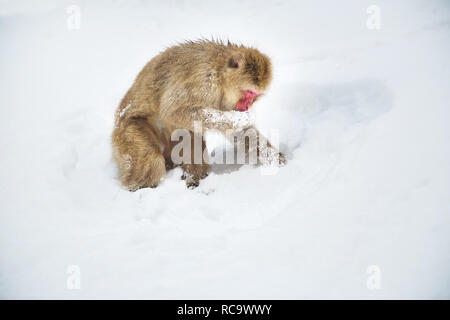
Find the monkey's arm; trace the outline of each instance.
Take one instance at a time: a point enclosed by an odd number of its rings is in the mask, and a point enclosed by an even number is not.
[[[216,129],[224,132],[227,130],[242,130],[248,127],[252,124],[252,117],[249,112],[231,111],[223,111],[210,108],[198,107],[193,106],[187,107],[180,108],[171,114],[170,119],[173,124],[180,128],[184,128],[193,131],[195,125],[201,125],[202,129]]]
[[[279,164],[284,165],[287,163],[286,156],[270,143],[267,138],[262,135],[253,125],[249,126],[249,127],[242,130],[238,131],[231,135],[227,135],[227,138],[234,144],[234,137],[237,137],[237,147],[242,149],[242,147],[247,155],[256,154],[258,164],[269,165],[275,165]]]

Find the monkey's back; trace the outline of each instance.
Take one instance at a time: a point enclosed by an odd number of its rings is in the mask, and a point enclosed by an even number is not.
[[[220,95],[221,75],[225,65],[227,51],[231,49],[224,44],[211,41],[200,41],[196,42],[187,42],[168,48],[150,60],[138,75],[133,84],[123,99],[118,109],[118,113],[128,106],[127,115],[158,116],[163,118],[170,112],[184,104],[203,104],[216,105],[220,103]]]

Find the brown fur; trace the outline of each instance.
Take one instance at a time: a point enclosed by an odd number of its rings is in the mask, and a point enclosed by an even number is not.
[[[234,128],[232,123],[209,121],[202,111],[206,108],[226,112],[234,109],[244,90],[250,88],[262,92],[266,90],[271,80],[271,64],[269,58],[255,49],[229,43],[225,44],[219,41],[200,40],[195,42],[191,41],[171,47],[156,56],[143,68],[119,105],[115,117],[115,127],[112,135],[113,155],[118,165],[120,178],[123,185],[131,191],[140,188],[157,186],[164,177],[167,170],[173,167],[170,155],[174,143],[170,141],[171,132],[177,128],[184,128],[193,132],[193,121],[201,121],[204,129],[218,129],[223,131]],[[198,185],[200,179],[208,175],[211,167],[207,164],[182,164],[188,186]]]

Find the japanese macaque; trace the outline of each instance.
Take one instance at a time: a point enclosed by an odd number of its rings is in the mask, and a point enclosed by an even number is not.
[[[156,187],[165,176],[167,171],[176,165],[171,157],[172,150],[179,141],[171,141],[171,133],[177,129],[185,129],[192,133],[192,139],[200,135],[203,152],[206,146],[202,133],[208,129],[237,132],[254,129],[247,111],[257,99],[263,95],[272,78],[271,63],[268,57],[253,48],[217,41],[201,40],[187,42],[169,48],[157,55],[143,68],[122,100],[115,114],[115,127],[112,135],[113,155],[118,166],[120,179],[124,187],[132,191],[145,187]],[[207,176],[211,168],[207,160],[197,164],[192,161],[186,161],[181,164],[188,187],[196,187],[201,179]],[[265,144],[265,152],[276,154],[280,163],[285,163],[285,157],[269,144]],[[201,124],[202,132],[194,132],[194,123]]]

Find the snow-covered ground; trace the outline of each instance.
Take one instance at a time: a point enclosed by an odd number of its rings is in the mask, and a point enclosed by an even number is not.
[[[244,1],[0,1],[0,144],[0,298],[372,298],[450,298],[450,29],[450,5],[448,1]],[[270,136],[271,129],[279,130],[281,148],[288,156],[288,164],[271,176],[253,167],[225,170],[218,168],[195,190],[188,190],[180,179],[181,170],[173,170],[160,187],[131,193],[120,188],[111,158],[110,136],[115,108],[144,64],[167,45],[200,37],[219,37],[255,46],[273,58],[275,78],[268,94],[254,106],[258,126]],[[380,29],[371,29],[372,13],[365,10],[375,4],[381,13]],[[74,10],[80,9],[80,29],[74,28]],[[79,275],[81,289],[74,289],[72,280]]]

